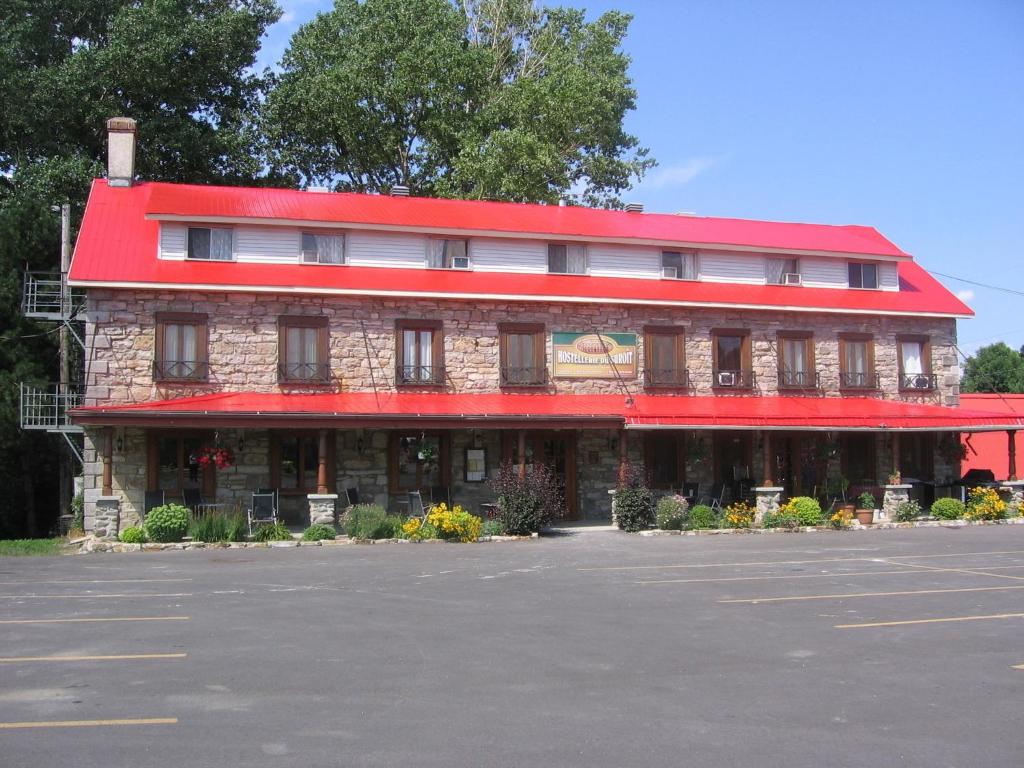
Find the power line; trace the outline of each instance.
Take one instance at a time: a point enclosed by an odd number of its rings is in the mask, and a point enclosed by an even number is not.
[[[991,285],[931,270],[930,271],[932,274],[976,286],[1021,296],[1024,296],[1024,291],[1016,290],[1000,286]]]

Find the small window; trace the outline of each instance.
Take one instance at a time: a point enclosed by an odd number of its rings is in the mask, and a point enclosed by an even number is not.
[[[935,377],[931,374],[930,343],[926,337],[897,337],[900,389],[907,390],[931,390],[935,388],[936,382]]]
[[[727,388],[749,388],[753,386],[754,375],[752,370],[750,338],[749,332],[742,330],[713,330],[713,386]]]
[[[437,269],[469,269],[468,240],[430,239],[427,263],[428,268]]]
[[[288,384],[303,383],[326,383],[330,379],[329,356],[329,331],[327,318],[317,317],[287,316],[279,318],[279,382]]]
[[[440,321],[422,320],[399,320],[397,326],[396,384],[401,385],[444,385],[443,349],[443,333]]]
[[[648,327],[644,329],[645,351],[645,385],[649,387],[689,387],[688,373],[685,366],[684,335],[681,329],[670,327]]]
[[[662,256],[662,276],[669,279],[692,280],[697,280],[697,258],[695,253],[691,253],[671,251],[663,251]]]
[[[153,377],[159,381],[205,381],[208,377],[207,318],[206,314],[176,313],[156,313],[156,338]]]
[[[339,234],[323,234],[302,232],[302,250],[301,259],[303,263],[334,264],[344,264],[344,236]]]
[[[232,230],[225,228],[212,228],[188,227],[188,257],[192,259],[229,261],[233,259],[232,246]]]
[[[818,389],[818,379],[814,364],[814,348],[813,339],[810,333],[790,332],[778,334],[778,371],[779,387],[786,389]]]
[[[877,265],[870,263],[851,262],[848,266],[848,283],[850,288],[877,289],[878,287]]]
[[[587,268],[587,255],[585,245],[548,244],[548,273],[569,274],[586,274]]]
[[[846,389],[877,389],[877,378],[874,370],[873,347],[873,340],[870,335],[852,334],[845,334],[840,336],[839,348],[840,378],[840,387]]]
[[[766,262],[766,280],[768,284],[775,285],[799,285],[801,281],[799,270],[799,261],[796,259],[789,259],[769,258]]]
[[[499,326],[500,378],[501,386],[535,386],[542,385],[547,381],[545,338],[544,326],[539,324],[503,324]]]

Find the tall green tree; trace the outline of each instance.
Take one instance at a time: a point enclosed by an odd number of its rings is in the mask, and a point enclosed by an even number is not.
[[[336,0],[334,8],[297,30],[282,61],[282,73],[266,104],[265,123],[276,152],[274,165],[282,171],[299,174],[304,181],[357,191],[386,191],[396,183],[411,187],[417,194],[483,199],[555,202],[561,198],[593,205],[618,206],[620,194],[654,164],[637,140],[623,129],[624,117],[634,108],[636,95],[628,74],[629,58],[621,49],[631,16],[612,11],[589,23],[580,9],[539,8],[529,0],[391,0]]]
[[[106,150],[105,118],[125,114],[138,120],[140,135],[136,168],[142,177],[155,180],[249,182],[264,170],[259,134],[251,118],[263,96],[268,76],[251,71],[264,33],[280,14],[273,0],[0,0],[0,475],[0,535],[44,533],[56,514],[56,452],[51,436],[21,432],[18,423],[18,381],[52,381],[56,374],[56,329],[26,320],[20,315],[21,274],[26,269],[55,271],[59,266],[59,221],[50,206],[69,200],[77,227],[92,178],[102,175]]]
[[[1024,355],[1001,342],[994,344],[979,348],[975,354],[967,359],[961,384],[961,390],[966,393],[1024,393]]]

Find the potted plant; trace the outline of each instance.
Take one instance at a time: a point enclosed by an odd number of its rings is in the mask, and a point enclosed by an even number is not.
[[[864,492],[858,495],[855,513],[858,521],[861,525],[870,525],[873,521],[874,513],[876,501],[874,495],[868,492]]]
[[[901,474],[900,471],[894,471],[888,475],[888,485],[900,485],[902,482]]]

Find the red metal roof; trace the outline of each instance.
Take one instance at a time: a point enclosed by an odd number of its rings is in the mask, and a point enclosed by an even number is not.
[[[378,218],[406,206],[439,218],[447,205],[464,202],[390,197],[144,183],[128,188],[109,188],[103,179],[93,185],[76,246],[69,279],[76,285],[94,284],[133,287],[157,286],[262,291],[292,291],[354,295],[398,295],[507,300],[584,301],[692,306],[721,306],[893,314],[931,314],[949,316],[971,316],[971,310],[912,260],[899,262],[900,291],[853,291],[834,289],[538,274],[501,274],[435,270],[316,265],[158,260],[159,222],[145,217],[152,207],[151,198],[173,195],[174,199],[204,201],[202,206],[180,210],[222,211],[239,200],[263,200],[314,201],[326,197],[336,215],[349,203],[373,207]],[[527,208],[538,221],[544,216],[567,221],[582,232],[594,222],[607,220],[624,232],[625,221],[668,218],[686,228],[694,221],[688,218],[541,206],[488,203],[465,203],[482,209],[510,212]],[[848,238],[854,237],[870,251],[871,233],[886,242],[873,230],[857,227],[817,227],[822,230],[839,230],[845,248],[852,244]],[[793,228],[795,234],[817,225],[784,225],[743,221],[743,227],[762,224],[793,248],[811,243],[801,235],[787,241],[774,227]],[[725,236],[720,229],[737,220],[700,219],[720,242]],[[292,216],[290,208],[257,209]]]
[[[1024,415],[1008,415],[989,411],[864,398],[635,395],[629,403],[624,395],[395,393],[350,392],[313,394],[225,393],[124,405],[83,407],[72,411],[77,424],[133,423],[171,426],[177,421],[203,421],[228,427],[231,423],[297,423],[329,425],[384,425],[394,422],[424,424],[439,422],[498,428],[512,422],[546,424],[556,422],[575,427],[622,426],[640,429],[671,428],[838,430],[882,430],[886,429],[976,431],[1024,427]]]
[[[970,436],[964,440],[968,455],[961,464],[961,475],[972,469],[989,469],[994,472],[996,480],[1008,480],[1009,439],[1005,433],[984,433]],[[1024,394],[961,394],[961,403],[968,407],[1024,418]],[[1018,467],[1018,474],[1024,474],[1024,436],[1019,432],[1015,436]]]

